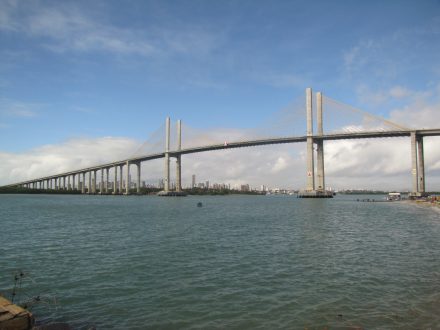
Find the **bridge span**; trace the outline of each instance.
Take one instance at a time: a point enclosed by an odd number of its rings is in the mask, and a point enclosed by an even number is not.
[[[403,129],[385,131],[355,132],[328,134],[323,134],[322,109],[322,95],[318,92],[316,96],[317,118],[317,134],[313,133],[312,91],[310,87],[306,91],[307,135],[303,136],[298,136],[226,142],[222,144],[203,145],[189,148],[181,148],[181,121],[177,121],[177,150],[170,150],[170,119],[166,118],[165,150],[162,152],[140,156],[80,169],[10,184],[3,187],[14,187],[18,186],[30,188],[65,190],[79,190],[83,193],[94,194],[130,194],[130,165],[137,165],[137,180],[136,185],[138,194],[140,190],[141,163],[161,158],[165,159],[164,174],[164,192],[170,192],[170,157],[176,158],[176,191],[181,193],[181,156],[196,153],[219,150],[250,147],[268,145],[307,142],[307,186],[305,191],[309,196],[318,197],[325,195],[324,148],[324,141],[358,139],[411,137],[411,151],[413,186],[412,195],[421,197],[425,192],[425,179],[423,138],[429,136],[440,136],[440,129],[421,129],[417,130]],[[114,169],[113,187],[109,189],[109,170]],[[314,145],[316,145],[317,175],[315,175],[315,158]],[[123,167],[125,166],[126,184],[123,188]],[[98,171],[101,177],[99,189],[97,189]],[[88,179],[88,184],[86,184],[86,174]]]

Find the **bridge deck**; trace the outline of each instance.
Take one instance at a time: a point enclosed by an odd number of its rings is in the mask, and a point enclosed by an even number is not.
[[[295,137],[289,137],[265,139],[254,140],[233,142],[195,147],[182,149],[178,151],[170,151],[169,155],[173,157],[182,155],[210,151],[266,145],[306,142],[308,136],[297,136]],[[312,139],[329,141],[336,140],[375,138],[408,137],[413,132],[422,137],[431,136],[440,136],[440,129],[423,129],[421,130],[407,130],[385,131],[362,132],[350,133],[326,134],[320,136],[314,135]],[[153,154],[122,160],[90,167],[43,177],[16,183],[4,186],[9,187],[62,177],[71,175],[78,174],[125,165],[127,162],[132,163],[137,163],[166,157],[164,152]]]

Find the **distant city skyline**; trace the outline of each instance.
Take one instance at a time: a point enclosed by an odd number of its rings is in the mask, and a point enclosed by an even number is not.
[[[304,104],[304,90],[308,86],[333,98],[409,127],[424,128],[438,126],[440,122],[440,3],[434,0],[349,2],[343,1],[260,1],[182,2],[160,1],[39,1],[1,1],[0,7],[0,185],[91,166],[99,163],[130,157],[149,136],[163,147],[162,136],[156,136],[166,116],[184,121],[184,142],[206,144],[211,138],[226,142],[248,137],[252,129],[265,127],[284,110]],[[213,152],[183,157],[183,185],[191,185],[193,172],[213,182],[228,182],[232,185],[268,185],[296,189],[305,187],[305,145],[299,144]],[[409,141],[405,139],[386,139],[377,144],[374,140],[327,142],[325,152],[327,185],[337,189],[352,188],[407,190],[411,188]],[[440,152],[438,137],[425,140],[427,190],[440,190]],[[157,180],[163,176],[162,162],[143,163],[142,180]],[[306,129],[302,119],[292,118],[281,123],[288,127]],[[200,129],[198,138],[193,140],[191,127]]]

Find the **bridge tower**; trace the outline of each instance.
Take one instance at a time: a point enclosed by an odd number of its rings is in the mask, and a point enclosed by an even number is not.
[[[313,135],[313,117],[312,94],[312,89],[307,87],[306,92],[306,104],[307,126],[307,186],[306,191],[310,192],[315,191],[315,185],[314,164],[314,155],[313,146],[314,142]]]
[[[317,191],[325,192],[325,184],[324,163],[324,140],[322,139],[323,131],[323,123],[322,100],[322,96],[321,92],[317,92],[316,96],[317,112],[317,137],[316,141],[317,151]],[[321,137],[321,139],[318,138]]]
[[[306,106],[307,128],[307,156],[306,160],[307,164],[307,185],[305,190],[299,192],[298,197],[303,198],[329,198],[334,197],[332,193],[325,190],[324,156],[324,141],[322,137],[323,135],[323,119],[322,96],[321,92],[316,93],[317,121],[317,134],[313,135],[313,115],[312,92],[312,88],[306,88]],[[315,161],[314,146],[316,143],[317,157],[317,180],[315,180]]]
[[[158,196],[186,196],[186,193],[182,191],[181,178],[181,122],[179,119],[177,122],[177,146],[175,151],[171,152],[170,149],[170,119],[168,116],[166,119],[166,130],[164,160],[164,190],[158,193]],[[175,191],[170,191],[170,157],[176,157],[176,187]]]
[[[418,135],[416,131],[411,131],[411,144],[412,182],[412,193],[409,195],[412,197],[421,197],[426,194],[425,189],[425,178],[424,159],[423,136]]]

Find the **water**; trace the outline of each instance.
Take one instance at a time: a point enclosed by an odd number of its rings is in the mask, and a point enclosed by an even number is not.
[[[401,203],[357,203],[354,196],[339,196],[332,200],[297,199],[289,196],[248,196],[161,198],[157,197],[89,196],[0,195],[0,292],[10,295],[15,272],[22,269],[26,274],[18,300],[43,294],[43,302],[33,306],[32,310],[40,320],[68,322],[78,330],[95,326],[99,329],[225,329],[285,328],[296,329],[349,329],[358,326],[367,329],[440,329],[440,213],[434,209]],[[204,207],[196,207],[200,200]]]

